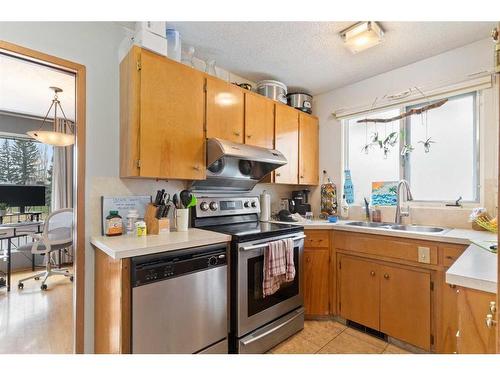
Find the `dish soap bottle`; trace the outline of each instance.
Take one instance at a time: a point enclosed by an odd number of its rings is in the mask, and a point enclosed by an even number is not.
[[[348,219],[349,215],[349,206],[347,202],[345,194],[343,194],[343,197],[341,203],[341,217],[344,219]]]

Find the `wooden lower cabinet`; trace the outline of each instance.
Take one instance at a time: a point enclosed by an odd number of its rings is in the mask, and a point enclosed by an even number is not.
[[[431,346],[431,280],[430,273],[425,271],[418,271],[397,267],[384,265],[380,267],[379,279],[380,281],[380,330],[390,336],[409,343],[430,352]]]
[[[427,351],[431,350],[431,282],[430,271],[419,271],[404,267],[395,266],[358,257],[341,255],[338,262],[339,315],[344,318],[364,325],[421,348]]]
[[[304,249],[304,299],[305,313],[310,316],[327,315],[329,314],[330,302],[330,289],[329,287],[330,249]]]
[[[498,323],[494,324],[489,328],[486,324],[486,318],[487,314],[491,314],[494,321],[498,321],[498,314],[491,311],[490,306],[490,302],[496,302],[496,295],[494,294],[467,288],[457,287],[458,328],[457,337],[457,352],[460,354],[492,354],[496,353],[496,332]]]
[[[346,319],[351,320],[369,327],[373,329],[379,330],[380,314],[380,283],[378,278],[379,270],[379,265],[375,263],[357,258],[343,255],[339,261],[339,315]]]

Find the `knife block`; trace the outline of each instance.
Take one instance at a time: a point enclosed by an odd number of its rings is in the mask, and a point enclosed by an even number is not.
[[[147,230],[147,234],[156,234],[168,232],[170,231],[170,220],[167,218],[162,218],[160,219],[156,218],[158,207],[150,203],[146,209],[144,221],[146,222]]]

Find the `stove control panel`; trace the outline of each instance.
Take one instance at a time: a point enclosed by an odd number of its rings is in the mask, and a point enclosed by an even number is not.
[[[259,197],[198,197],[198,204],[196,207],[196,217],[206,217],[221,216],[245,214],[260,213]]]

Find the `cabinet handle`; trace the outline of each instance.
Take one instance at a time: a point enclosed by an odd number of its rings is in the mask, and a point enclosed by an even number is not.
[[[247,135],[247,138],[251,138],[253,136],[251,135]]]
[[[281,173],[277,173],[274,175],[278,176],[281,176]]]
[[[200,169],[200,167],[196,165],[197,166],[193,166],[193,169],[197,171],[201,170]]]
[[[236,136],[240,136],[240,132],[235,131],[234,134]]]
[[[492,314],[495,314],[497,310],[496,306],[496,302],[494,301],[490,301],[489,309]]]
[[[305,177],[302,175],[299,177],[302,179]]]
[[[493,320],[493,315],[491,314],[487,314],[486,316],[485,323],[488,328],[492,328],[495,324],[496,326],[497,321]]]
[[[370,274],[372,277],[375,276],[375,271],[371,271]]]
[[[384,278],[388,280],[390,278],[389,274],[385,273],[387,274],[384,274]]]
[[[455,259],[451,256],[449,255],[445,257],[447,258],[445,259]]]

